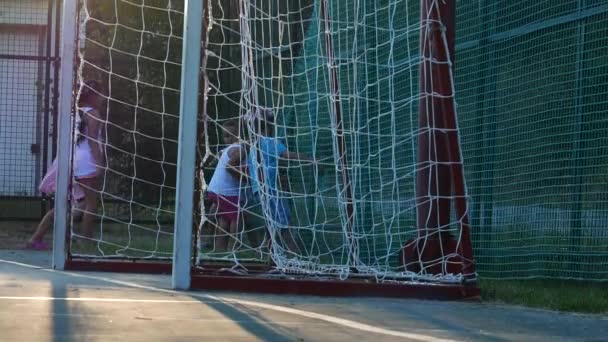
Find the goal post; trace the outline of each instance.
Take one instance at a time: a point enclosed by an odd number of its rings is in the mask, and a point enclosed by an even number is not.
[[[75,71],[76,86],[72,79],[63,78],[61,95],[72,102],[60,111],[68,126],[61,126],[60,141],[75,137],[65,146],[76,146],[81,140],[86,142],[84,147],[72,148],[72,163],[61,160],[59,165],[72,165],[74,169],[86,166],[87,150],[94,156],[97,171],[94,177],[65,176],[69,185],[65,189],[70,195],[64,198],[59,196],[65,187],[58,186],[57,207],[65,206],[65,231],[58,227],[57,238],[67,242],[64,250],[56,247],[55,253],[65,252],[65,269],[77,270],[162,273],[172,273],[175,216],[175,209],[182,207],[176,202],[178,152],[187,161],[190,144],[178,144],[180,108],[192,115],[191,107],[180,105],[180,91],[184,21],[184,1],[129,1],[79,0],[63,2],[75,12],[66,25],[74,30],[74,34],[62,36],[62,44],[78,57],[71,67],[63,62],[62,72],[69,73]],[[191,181],[190,188],[194,188],[194,173],[180,181]],[[84,220],[87,215],[93,222],[88,232]],[[97,110],[95,115],[86,114],[91,108]],[[94,98],[94,102],[82,100],[86,96]],[[92,152],[98,147],[101,158]],[[98,127],[94,133],[89,127]],[[70,168],[60,168],[60,173]],[[186,125],[185,133],[192,126]],[[190,84],[186,89],[194,89]]]
[[[465,277],[474,277],[473,253],[470,238],[466,187],[464,178],[463,159],[460,149],[460,140],[455,107],[455,90],[453,73],[455,59],[456,1],[439,2],[422,0],[421,6],[420,57],[422,61],[420,68],[420,99],[418,127],[421,132],[418,136],[417,157],[418,170],[416,174],[417,224],[419,230],[417,238],[408,242],[403,256],[405,264],[411,264],[410,268],[419,269],[424,263],[431,263],[447,249],[452,249],[448,252],[458,254],[460,266]],[[458,220],[458,236],[454,237],[451,232],[445,232],[441,229],[450,225],[452,207]],[[422,244],[428,251],[423,251]]]
[[[193,242],[194,192],[197,133],[199,90],[199,78],[201,59],[201,36],[202,29],[204,0],[186,0],[184,12],[184,40],[182,58],[182,65],[178,151],[175,218],[172,281],[173,288],[185,290],[190,288],[190,278],[192,259]],[[203,108],[206,103],[203,98]]]
[[[61,20],[61,27],[62,41],[60,55],[61,59],[59,79],[59,107],[57,153],[57,159],[58,165],[70,165],[71,161],[72,129],[71,115],[73,106],[73,100],[72,95],[74,75],[74,57],[76,34],[77,3],[73,1],[63,1]],[[56,182],[57,186],[55,197],[55,205],[52,268],[61,270],[65,268],[66,258],[66,238],[69,224],[68,219],[68,192],[71,173],[68,167],[58,169]]]

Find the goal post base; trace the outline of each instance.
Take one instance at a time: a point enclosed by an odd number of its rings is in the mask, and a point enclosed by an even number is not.
[[[103,272],[125,273],[156,274],[171,274],[172,270],[172,264],[170,261],[164,262],[155,260],[151,261],[138,259],[136,260],[115,260],[115,261],[106,259],[102,260],[98,260],[82,258],[67,259],[65,265],[65,270],[76,271]]]
[[[457,284],[407,283],[380,283],[370,280],[327,280],[307,279],[263,278],[251,276],[230,276],[198,273],[192,275],[190,290],[222,291],[243,292],[273,294],[305,295],[343,297],[377,297],[406,298],[440,300],[474,300],[480,298],[480,290],[475,283],[467,284]]]

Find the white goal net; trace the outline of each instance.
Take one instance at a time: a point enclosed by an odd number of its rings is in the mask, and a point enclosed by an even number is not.
[[[472,260],[462,251],[468,249],[467,220],[466,199],[454,109],[454,96],[448,38],[439,8],[445,2],[429,1],[421,16],[420,1],[327,1],[323,0],[267,1],[248,0],[244,1],[209,1],[203,37],[206,99],[202,117],[201,165],[200,184],[205,191],[201,201],[202,218],[199,225],[198,262],[202,269],[222,264],[245,273],[261,263],[281,274],[328,275],[343,278],[358,276],[386,279],[462,280]],[[240,164],[225,165],[235,148],[242,153]],[[238,183],[239,192],[227,191],[235,187],[228,179]],[[439,118],[452,116],[451,122],[436,122]]]
[[[76,98],[78,115],[74,115],[75,145],[72,161],[74,173],[73,190],[92,193],[79,202],[72,201],[73,208],[70,252],[76,257],[117,258],[152,258],[169,259],[172,255],[178,122],[179,118],[179,91],[183,21],[183,1],[112,1],[82,0],[78,32],[77,90]],[[77,173],[83,159],[79,140],[86,141],[92,151],[98,147],[101,152],[95,159],[98,171],[96,177],[80,179]],[[87,231],[85,214],[94,216],[93,231]],[[83,113],[91,107],[97,111],[98,115]],[[91,91],[95,100],[82,101]],[[86,121],[86,128],[78,129],[80,121]],[[89,196],[95,204],[87,207]]]
[[[455,110],[452,64],[453,42],[444,16],[450,6],[442,1],[403,1],[261,0],[225,1],[205,1],[200,82],[197,189],[192,189],[198,200],[196,262],[200,269],[227,268],[240,272],[264,269],[280,274],[320,275],[340,278],[365,277],[380,280],[439,280],[453,282],[474,275],[468,230],[466,195]],[[70,252],[74,257],[128,258],[168,258],[172,256],[183,19],[183,1],[166,0],[83,0],[80,13],[77,88],[78,114],[74,116],[75,140],[73,189],[88,194],[82,202],[73,201]],[[94,182],[77,174],[81,141],[88,144],[99,167]],[[86,223],[93,215],[95,224]]]

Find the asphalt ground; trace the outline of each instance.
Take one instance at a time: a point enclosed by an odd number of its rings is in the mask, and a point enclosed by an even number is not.
[[[608,317],[602,316],[567,314],[519,307],[482,303],[366,298],[339,298],[304,296],[277,296],[224,292],[179,292],[170,290],[170,276],[57,271],[50,269],[50,253],[0,249],[0,341],[297,341],[450,341],[608,341]]]

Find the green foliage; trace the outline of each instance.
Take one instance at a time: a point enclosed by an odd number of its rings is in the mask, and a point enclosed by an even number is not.
[[[84,28],[87,40],[83,52],[83,77],[99,80],[105,87],[109,100],[101,111],[108,121],[106,150],[109,156],[109,167],[112,171],[106,174],[106,192],[120,198],[132,195],[139,203],[158,203],[159,199],[173,196],[172,191],[163,185],[174,186],[177,155],[176,143],[178,128],[181,51],[181,39],[183,20],[181,1],[156,1],[136,2],[88,0],[86,4],[89,17]],[[138,189],[132,193],[131,188]]]

